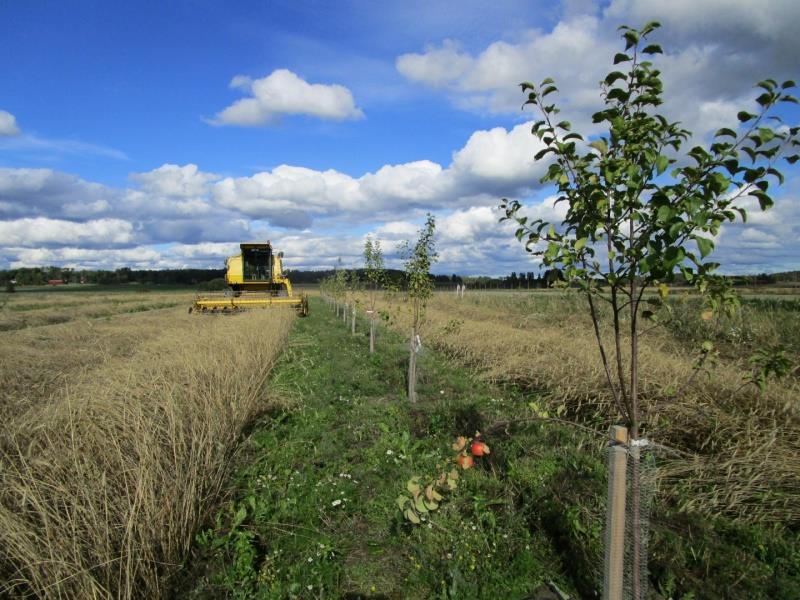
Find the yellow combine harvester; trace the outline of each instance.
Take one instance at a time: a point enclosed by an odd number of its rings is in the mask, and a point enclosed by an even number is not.
[[[230,289],[224,292],[204,294],[197,297],[189,312],[218,313],[236,312],[255,308],[292,307],[302,316],[308,316],[308,299],[306,294],[293,295],[291,282],[282,272],[282,252],[274,253],[270,242],[262,243],[240,243],[241,253],[226,259],[226,282]]]

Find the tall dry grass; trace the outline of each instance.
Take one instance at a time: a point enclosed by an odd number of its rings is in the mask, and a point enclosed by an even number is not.
[[[61,378],[58,387],[45,386],[46,400],[29,401],[6,421],[0,437],[0,596],[59,598],[156,598],[164,594],[166,577],[178,567],[202,518],[213,507],[241,430],[254,415],[277,400],[267,398],[266,379],[283,346],[293,317],[289,311],[261,311],[221,318],[195,316],[176,310],[119,318],[125,323],[99,331],[98,349],[90,349],[81,361],[73,358],[89,341],[74,323],[60,333],[61,341],[76,340],[70,344],[49,347],[50,358],[28,369],[50,371],[59,365],[59,356],[78,370],[72,377]],[[3,348],[24,342],[24,331],[17,338],[4,333]],[[119,349],[112,338],[118,335],[130,344]]]
[[[679,389],[692,375],[694,358],[682,341],[658,329],[640,339],[640,380],[642,403],[647,418],[645,436],[680,453],[664,453],[660,459],[661,493],[685,508],[714,514],[721,512],[743,520],[799,525],[800,513],[800,384],[796,376],[768,386],[763,396],[752,386],[742,388],[742,373],[747,363],[721,360],[704,376],[696,377],[679,398],[670,397],[668,388]],[[486,380],[515,385],[539,395],[554,407],[565,406],[567,417],[602,431],[617,420],[584,301],[576,293],[549,293],[474,293],[459,301],[451,294],[438,294],[429,305],[422,341],[448,354]],[[764,322],[747,325],[756,335],[770,335],[776,331],[767,314]],[[404,311],[394,310],[400,332],[409,329]]]

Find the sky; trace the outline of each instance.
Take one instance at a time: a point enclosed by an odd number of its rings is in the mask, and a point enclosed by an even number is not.
[[[696,142],[708,141],[717,128],[737,124],[736,112],[756,108],[754,83],[765,78],[800,79],[800,3],[795,0],[638,0],[584,1],[459,0],[230,2],[199,0],[121,2],[0,0],[0,269],[52,265],[94,269],[220,268],[241,242],[268,240],[285,253],[284,266],[298,270],[361,266],[365,236],[381,240],[390,267],[400,266],[399,244],[414,238],[428,211],[436,215],[438,260],[433,272],[469,275],[538,271],[538,262],[523,251],[508,223],[499,223],[498,205],[503,198],[520,199],[529,214],[559,222],[565,207],[554,203],[555,189],[539,183],[548,163],[533,161],[541,143],[529,132],[536,113],[523,110],[519,82],[555,78],[563,116],[587,136],[600,134],[590,115],[601,107],[598,82],[612,69],[612,56],[623,49],[616,27],[658,20],[664,26],[651,38],[665,49],[654,61],[663,74],[665,97],[662,113],[694,132]],[[785,166],[786,184],[773,191],[776,206],[768,212],[752,211],[747,223],[724,226],[714,257],[728,274],[800,270],[800,168]],[[791,106],[781,114],[788,125],[800,125],[800,111]]]

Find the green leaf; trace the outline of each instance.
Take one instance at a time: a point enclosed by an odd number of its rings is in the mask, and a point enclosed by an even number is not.
[[[654,20],[645,24],[645,25],[641,30],[641,35],[644,36],[648,34],[661,26],[660,22]]]
[[[751,195],[757,197],[761,210],[766,210],[773,206],[774,202],[771,197],[767,194],[759,190],[751,192]]]
[[[659,208],[656,214],[657,221],[663,223],[667,222],[672,218],[673,214],[672,206],[666,205],[659,207]]]
[[[607,143],[603,138],[596,140],[589,143],[588,146],[595,149],[599,151],[601,155],[605,155],[608,151]]]
[[[766,92],[756,97],[756,102],[761,106],[765,107],[772,103],[774,96],[770,93]]]
[[[753,114],[746,111],[741,111],[737,113],[737,117],[740,122],[746,122],[755,118],[757,116]]]
[[[406,509],[404,514],[407,520],[414,524],[420,524],[421,522],[419,517],[418,516],[413,510],[409,508],[410,509]]]
[[[656,167],[657,174],[660,175],[666,170],[669,164],[669,158],[663,155],[659,155],[657,158],[655,163]]]
[[[713,251],[714,247],[714,242],[707,238],[699,236],[693,236],[693,238],[696,242],[702,258],[704,258]]]
[[[398,506],[400,510],[404,510],[406,503],[410,500],[407,496],[401,495],[397,497],[396,501]]]
[[[734,159],[730,159],[723,161],[723,164],[728,171],[732,175],[736,175],[739,168],[739,164],[738,160]]]
[[[615,99],[623,102],[627,101],[630,96],[630,94],[624,90],[620,88],[613,88],[607,93],[607,98],[611,99]]]
[[[639,40],[639,35],[635,32],[630,30],[623,33],[623,37],[626,41],[626,50],[636,45]]]
[[[616,81],[620,79],[625,79],[626,75],[619,71],[613,71],[607,75],[604,81],[606,85],[612,85]]]
[[[425,503],[425,507],[430,511],[438,509],[439,505],[438,503],[431,501],[427,501],[426,499]]]
[[[531,130],[531,133],[535,135],[537,134],[541,126],[545,125],[547,121],[541,120],[539,120],[534,123]]]
[[[243,506],[237,510],[235,514],[232,525],[232,529],[234,529],[240,525],[245,519],[247,515],[247,509]]]
[[[575,241],[574,248],[577,251],[581,250],[586,244],[588,240],[588,237],[584,237],[579,239]]]
[[[771,167],[767,169],[767,173],[772,175],[776,177],[781,185],[784,183],[784,177],[782,173],[776,169]]]
[[[617,53],[614,57],[613,64],[618,64],[622,62],[626,62],[631,60],[631,57],[626,54],[622,53]]]
[[[775,133],[772,129],[768,128],[759,128],[758,131],[763,143],[767,143],[775,138]]]
[[[415,499],[414,503],[414,507],[418,513],[423,513],[429,512],[425,505],[424,500],[422,494]]]
[[[643,49],[642,52],[648,54],[663,54],[663,51],[660,45],[656,44],[650,44]]]
[[[721,128],[716,132],[714,137],[721,137],[726,136],[734,138],[738,137],[737,136],[735,131],[729,128]]]

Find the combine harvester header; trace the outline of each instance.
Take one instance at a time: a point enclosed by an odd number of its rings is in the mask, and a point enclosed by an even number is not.
[[[262,243],[240,243],[241,253],[226,259],[226,282],[230,289],[224,292],[199,295],[188,312],[217,313],[227,313],[256,308],[289,307],[295,308],[300,316],[308,316],[308,299],[306,294],[294,295],[291,283],[282,270],[282,252],[274,253],[270,242]]]

